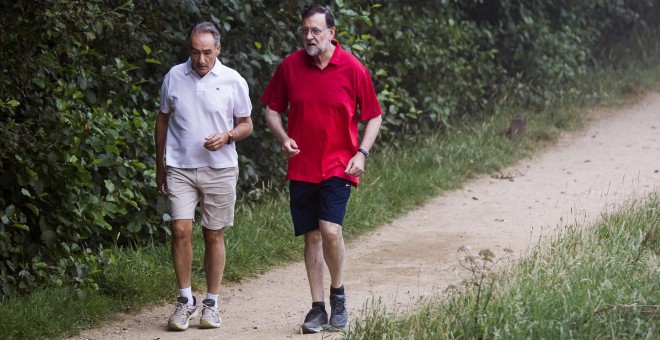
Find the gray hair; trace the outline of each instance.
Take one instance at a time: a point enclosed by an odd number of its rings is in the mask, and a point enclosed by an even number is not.
[[[187,40],[190,45],[192,35],[196,33],[211,33],[214,38],[216,48],[220,44],[221,40],[221,36],[218,30],[212,23],[208,22],[202,22],[193,26],[189,31],[187,36]]]

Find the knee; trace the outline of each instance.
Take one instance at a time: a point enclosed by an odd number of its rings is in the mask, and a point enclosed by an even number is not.
[[[191,239],[192,235],[192,226],[185,222],[181,223],[174,222],[172,225],[172,232],[173,240],[178,241],[186,241]]]
[[[310,246],[320,245],[323,240],[322,234],[317,230],[309,232],[305,235],[305,243]]]
[[[224,242],[224,229],[216,230],[211,230],[204,228],[203,230],[204,240],[206,245],[210,245],[223,244]]]
[[[323,237],[324,242],[330,242],[334,243],[343,241],[343,237],[341,227],[337,227],[339,228],[328,228],[324,230]]]

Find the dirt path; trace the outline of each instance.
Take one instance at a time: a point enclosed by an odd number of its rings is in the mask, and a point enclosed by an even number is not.
[[[564,225],[577,221],[589,223],[624,203],[657,189],[660,183],[660,93],[653,93],[634,106],[618,110],[597,112],[598,119],[579,132],[562,138],[556,147],[502,171],[501,176],[484,176],[467,183],[463,188],[432,199],[425,205],[349,245],[345,282],[351,315],[359,318],[366,301],[379,300],[390,308],[406,310],[421,298],[440,293],[448,284],[460,282],[461,272],[458,268],[459,247],[466,245],[476,250],[489,247],[498,257],[506,246],[514,251],[514,255],[521,255],[543,235],[562,229]],[[172,305],[160,306],[137,315],[128,316],[104,328],[88,331],[75,339],[321,339],[321,335],[298,335],[299,327],[311,303],[303,263],[295,263],[242,283],[222,288],[220,302],[223,324],[218,330],[201,330],[196,328],[197,320],[192,320],[191,328],[181,333],[166,332],[166,320],[173,309]]]

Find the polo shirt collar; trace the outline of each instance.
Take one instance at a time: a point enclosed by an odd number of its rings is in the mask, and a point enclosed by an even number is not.
[[[217,76],[218,75],[220,74],[221,63],[216,57],[216,60],[214,64],[214,67],[208,72]],[[189,57],[185,64],[185,74],[188,75],[192,72],[194,72],[193,68],[192,67],[192,62],[190,57]]]
[[[342,54],[343,53],[341,53],[343,49],[338,41],[333,39],[332,41],[331,39],[331,43],[336,46],[336,48],[330,61],[331,64],[339,64],[340,58]]]

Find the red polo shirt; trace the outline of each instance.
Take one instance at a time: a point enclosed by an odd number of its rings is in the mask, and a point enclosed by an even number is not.
[[[355,185],[359,184],[359,178],[344,174],[348,161],[356,154],[358,147],[358,119],[363,121],[379,116],[381,110],[369,72],[354,55],[344,50],[338,42],[332,40],[336,48],[330,61],[326,68],[322,70],[314,64],[313,60],[303,48],[291,54],[279,65],[261,100],[273,110],[282,113],[289,108],[287,133],[297,144],[301,153],[289,159],[287,179],[314,183],[318,183],[333,176],[344,178],[352,181]]]

